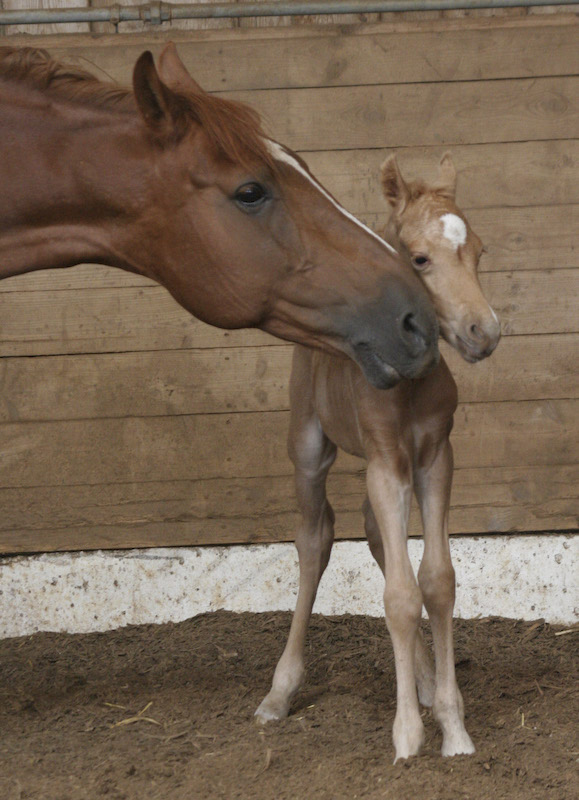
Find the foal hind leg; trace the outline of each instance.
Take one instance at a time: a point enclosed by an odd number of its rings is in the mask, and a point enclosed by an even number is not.
[[[329,560],[334,536],[334,513],[326,497],[325,483],[328,472],[335,459],[337,449],[323,434],[318,418],[313,414],[307,417],[296,414],[292,420],[289,445],[290,455],[294,462],[297,500],[302,517],[296,536],[300,573],[298,597],[287,644],[275,670],[271,689],[254,714],[261,723],[287,717],[292,699],[302,684],[305,675],[304,658],[305,639],[314,602],[320,580]]]
[[[434,701],[435,685],[435,677],[434,664],[430,653],[419,630],[416,639],[414,658],[414,668],[419,700],[423,706],[431,707]],[[383,573],[385,573],[385,560],[383,544],[377,522],[370,501],[366,498],[363,507],[365,523],[365,531],[371,552]]]
[[[453,466],[452,449],[448,438],[444,437],[434,445],[427,464],[416,471],[416,491],[422,513],[425,545],[424,554],[418,576],[419,583],[431,624],[434,643],[436,671],[436,686],[433,707],[433,713],[443,732],[442,756],[473,753],[475,748],[464,726],[464,710],[462,697],[456,682],[452,626],[455,595],[455,575],[451,560],[448,533],[448,512]]]

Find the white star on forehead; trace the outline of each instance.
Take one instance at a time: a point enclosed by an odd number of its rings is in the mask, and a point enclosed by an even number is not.
[[[451,213],[447,213],[439,218],[443,225],[443,235],[453,246],[456,251],[460,246],[465,244],[467,237],[467,230],[465,222],[461,218],[456,215]]]

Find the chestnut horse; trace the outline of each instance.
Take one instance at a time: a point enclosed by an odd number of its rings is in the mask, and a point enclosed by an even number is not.
[[[54,62],[44,50],[0,48],[0,278],[31,271],[90,262],[113,266],[152,278],[167,288],[179,303],[198,318],[221,328],[257,327],[283,338],[355,358],[375,387],[389,387],[404,377],[417,377],[432,367],[438,357],[436,316],[420,282],[405,269],[399,256],[375,234],[342,208],[316,181],[298,156],[264,136],[257,114],[245,105],[204,93],[187,71],[170,43],[159,56],[157,71],[151,53],[145,51],[135,64],[132,91],[105,84],[88,73]]]
[[[296,538],[300,567],[299,595],[288,642],[274,674],[272,688],[255,713],[260,722],[285,717],[304,676],[304,647],[306,632],[319,581],[328,562],[333,540],[334,513],[326,497],[325,480],[339,448],[368,460],[365,528],[371,550],[386,577],[384,598],[386,622],[393,641],[397,683],[397,709],[393,730],[396,759],[418,754],[425,735],[417,700],[430,707],[443,730],[443,756],[475,751],[464,725],[463,703],[455,678],[452,632],[455,580],[450,554],[447,523],[453,464],[449,436],[457,403],[457,387],[443,359],[430,375],[414,381],[405,380],[387,392],[374,389],[353,362],[300,347],[295,349],[290,388],[291,412],[289,451],[295,467],[297,497],[302,519]],[[482,294],[476,271],[483,247],[455,202],[456,173],[448,153],[440,163],[440,183],[430,187],[421,182],[406,184],[393,157],[382,166],[382,188],[393,209],[386,235],[407,257],[427,289],[437,311],[442,336],[469,361],[477,361],[491,354],[501,336],[498,319]],[[417,495],[423,522],[425,550],[416,582],[407,552],[407,530],[412,488]],[[423,602],[430,618],[434,643],[436,672],[420,635],[419,624]]]

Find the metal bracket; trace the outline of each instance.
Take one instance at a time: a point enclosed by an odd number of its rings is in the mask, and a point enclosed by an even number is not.
[[[121,8],[119,4],[114,5],[110,6],[110,23],[117,27],[121,20]]]

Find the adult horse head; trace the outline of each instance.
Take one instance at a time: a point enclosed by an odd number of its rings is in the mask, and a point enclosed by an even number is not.
[[[68,266],[87,261],[111,265],[156,279],[195,317],[222,328],[257,327],[283,338],[355,358],[371,382],[380,387],[392,386],[401,378],[421,375],[436,362],[438,329],[434,312],[421,283],[403,264],[395,252],[336,203],[294,153],[265,137],[256,114],[245,105],[205,93],[188,74],[173,45],[166,46],[156,66],[150,53],[143,53],[134,67],[133,92],[109,87],[88,74],[56,63],[44,51],[0,49],[0,121],[3,130],[0,164],[0,277],[37,269]]]

